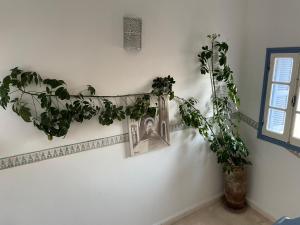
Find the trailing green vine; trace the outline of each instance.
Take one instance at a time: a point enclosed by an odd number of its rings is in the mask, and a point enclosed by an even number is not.
[[[101,125],[111,125],[115,120],[119,121],[124,120],[127,116],[132,119],[138,120],[145,115],[155,116],[156,112],[156,107],[152,107],[150,103],[151,95],[159,97],[163,95],[169,95],[171,100],[174,96],[174,92],[172,90],[172,86],[175,82],[173,78],[169,76],[163,78],[159,77],[153,80],[153,89],[151,93],[143,94],[135,94],[136,98],[135,102],[129,105],[115,104],[110,100],[114,98],[128,97],[133,95],[113,96],[97,96],[94,86],[88,85],[86,89],[75,95],[71,94],[68,90],[66,84],[63,80],[49,79],[43,79],[38,73],[34,72],[24,71],[17,67],[12,69],[10,75],[6,76],[0,84],[0,104],[5,110],[9,104],[12,104],[12,110],[26,122],[32,122],[37,128],[45,133],[50,140],[54,137],[61,137],[67,134],[71,124],[74,121],[82,123],[86,120],[90,120],[95,117],[98,117],[98,120]]]

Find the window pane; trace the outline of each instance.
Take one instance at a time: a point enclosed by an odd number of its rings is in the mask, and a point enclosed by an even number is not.
[[[293,66],[293,58],[275,58],[274,72],[273,77],[273,81],[276,82],[280,82],[289,83],[291,82],[291,78]]]
[[[294,128],[293,133],[293,137],[300,139],[300,114],[296,114]]]
[[[288,104],[289,91],[289,87],[288,85],[278,84],[272,84],[271,97],[270,102],[270,106],[283,109],[286,109]]]
[[[284,111],[270,108],[269,111],[268,115],[268,119],[267,130],[275,133],[282,134],[283,134],[284,130],[285,120],[286,116],[286,112]]]

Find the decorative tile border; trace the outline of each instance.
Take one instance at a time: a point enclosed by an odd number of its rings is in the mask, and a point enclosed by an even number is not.
[[[0,158],[0,170],[16,167],[41,161],[60,157],[69,155],[77,153],[91,150],[105,147],[121,143],[128,142],[129,138],[127,133],[123,134],[87,141],[74,144],[57,147],[38,151],[17,155],[4,158]]]
[[[15,167],[33,163],[46,160],[65,156],[73,154],[87,151],[102,148],[113,145],[123,143],[129,142],[129,138],[128,133],[123,134],[87,141],[73,144],[56,147],[42,150],[28,153],[11,156],[3,158],[0,158],[0,170],[2,170]],[[170,128],[171,132],[182,130],[188,128],[184,124],[180,123],[171,123]]]
[[[241,120],[242,121],[244,122],[253,128],[257,130],[258,128],[258,122],[254,120],[246,115],[240,112],[239,111],[239,116]]]
[[[240,112],[239,111],[239,116],[241,120],[242,121],[246,123],[248,125],[257,130],[258,128],[258,122],[257,122],[251,118],[244,114]],[[299,158],[300,158],[300,153],[292,151],[293,150],[288,150],[289,152],[293,154]]]
[[[106,147],[111,146],[116,144],[125,143],[129,141],[128,132],[123,134],[101,138],[73,144],[61,146],[53,148],[22,154],[12,156],[3,158],[0,158],[0,170],[2,170],[29,164],[46,160],[65,156],[73,154],[87,151]],[[258,128],[258,124],[259,123],[242,113],[236,113],[232,116],[240,119],[244,122],[253,128],[257,130]],[[188,128],[185,124],[178,122],[180,123],[171,123],[170,128],[171,132],[179,131]],[[300,154],[292,151],[290,152],[300,158]]]

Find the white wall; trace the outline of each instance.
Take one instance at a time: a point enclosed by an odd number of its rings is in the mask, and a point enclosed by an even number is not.
[[[196,55],[201,45],[205,43],[206,34],[214,32],[221,33],[231,46],[231,60],[236,73],[240,72],[243,35],[244,2],[239,0],[184,0],[101,0],[54,0],[50,1],[32,0],[0,0],[0,73],[3,78],[13,66],[37,71],[48,77],[64,79],[75,90],[81,89],[83,84],[92,84],[99,94],[122,94],[149,90],[153,77],[171,74],[177,81],[175,90],[180,96],[200,95],[203,105],[208,98],[208,80],[199,75]],[[103,149],[88,152],[11,169],[0,171],[0,224],[11,225],[79,225],[83,224],[124,225],[150,225],[173,215],[185,209],[211,199],[222,192],[220,172],[214,157],[207,149],[201,138],[190,131],[172,133],[172,144],[169,148],[129,159],[125,158],[126,143]],[[47,148],[126,132],[124,123],[103,128],[94,121],[87,122],[83,125],[73,125],[67,137],[49,142],[45,136],[31,125],[23,122],[9,110],[0,110],[0,157]],[[125,14],[142,17],[143,21],[143,50],[137,54],[128,53],[122,49],[122,18]]]
[[[300,2],[296,0],[283,1],[279,0],[249,0],[247,7],[247,21],[246,25],[247,33],[243,74],[240,78],[241,102],[241,111],[257,121],[259,117],[261,94],[263,79],[266,47],[279,47],[300,46],[300,31],[297,26],[300,16]],[[262,209],[272,216],[276,218],[280,217],[284,215],[293,217],[300,216],[300,194],[299,190],[300,184],[299,174],[300,168],[300,161],[285,149],[269,143],[257,140],[255,131],[247,126],[245,126],[243,131],[252,155],[254,165],[251,170],[250,188],[249,199]]]

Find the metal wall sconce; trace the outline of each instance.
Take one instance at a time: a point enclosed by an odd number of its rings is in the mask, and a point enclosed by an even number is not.
[[[142,46],[142,41],[141,37],[142,31],[142,19],[140,18],[124,17],[123,20],[123,45],[124,49],[129,50],[131,50],[140,51]]]

